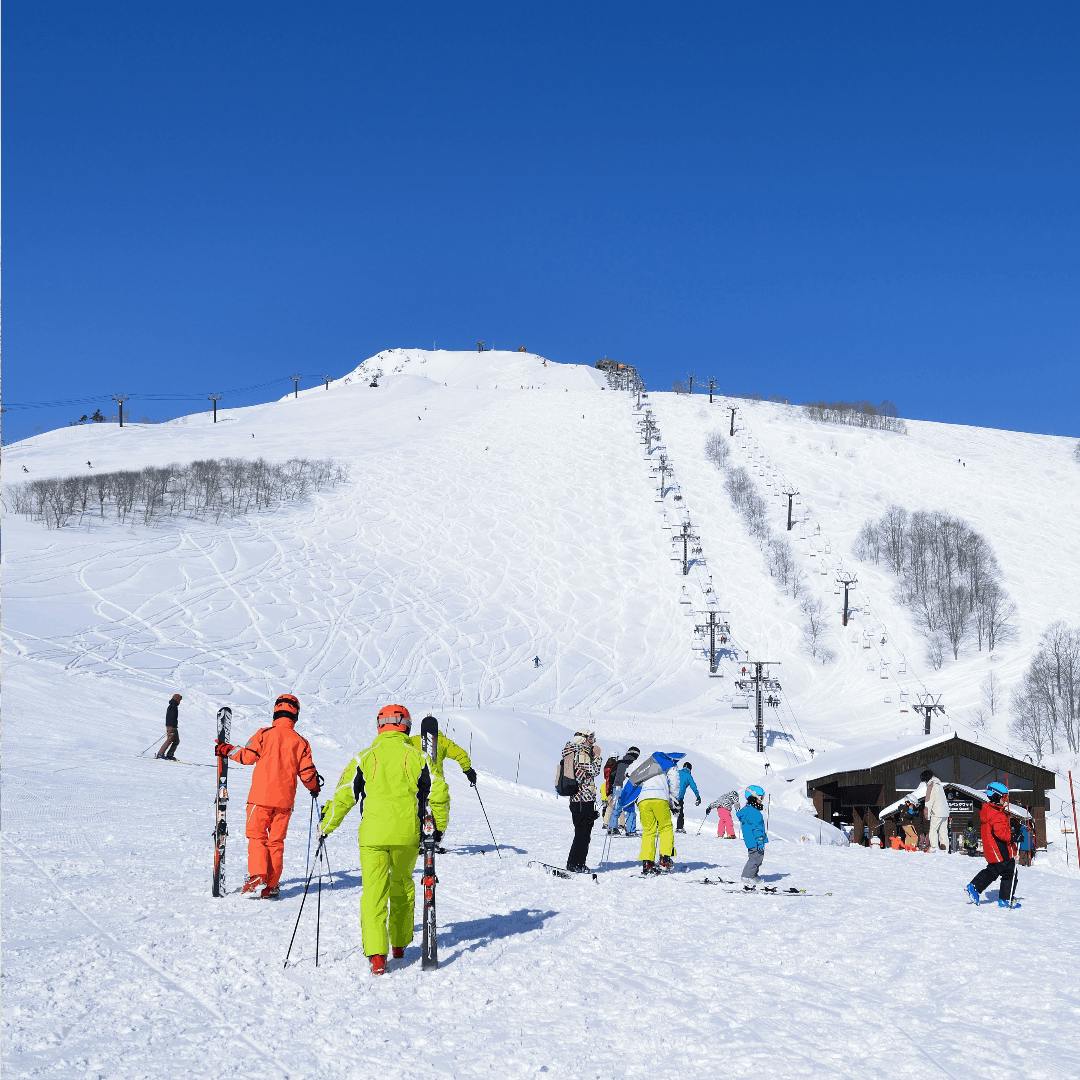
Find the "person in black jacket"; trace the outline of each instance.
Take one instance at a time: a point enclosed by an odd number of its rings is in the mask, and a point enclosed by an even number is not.
[[[167,707],[165,723],[166,727],[166,734],[165,739],[155,757],[158,759],[175,760],[175,751],[179,745],[178,726],[178,708],[183,696],[176,692],[170,699]]]
[[[624,755],[618,759],[608,790],[608,806],[604,826],[610,831],[614,831],[618,824],[618,807],[619,795],[627,774],[640,755],[640,749],[636,746],[630,746]]]

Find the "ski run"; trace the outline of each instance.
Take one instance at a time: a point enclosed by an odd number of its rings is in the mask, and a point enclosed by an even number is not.
[[[6,448],[6,478],[36,478],[227,457],[328,457],[348,465],[351,479],[294,505],[220,521],[180,516],[145,524],[89,513],[57,530],[5,513],[2,829],[3,1069],[8,1077],[389,1077],[964,1076],[988,1070],[1050,1080],[1080,1076],[1080,878],[1060,777],[1045,818],[1051,847],[1019,872],[1018,909],[967,902],[964,890],[981,858],[864,848],[815,818],[804,787],[814,756],[918,739],[923,721],[899,697],[931,688],[949,707],[933,730],[966,733],[988,671],[1013,686],[1050,622],[1080,623],[1080,489],[1068,439],[912,421],[907,435],[814,424],[793,407],[719,397],[648,395],[675,476],[661,501],[641,438],[634,394],[608,388],[602,372],[522,353],[389,351],[299,398],[149,426],[62,428]],[[361,943],[358,808],[318,847],[318,821],[299,783],[276,903],[240,895],[248,871],[245,815],[253,768],[230,761],[221,797],[215,742],[244,747],[286,693],[294,695],[327,806],[348,763],[374,740],[379,709],[396,702],[467,751],[477,788],[448,757],[449,821],[433,864],[431,964],[424,966],[424,860],[417,854],[413,940],[374,977]],[[959,514],[988,538],[1018,609],[1015,638],[990,656],[970,648],[934,671],[910,614],[895,602],[889,573],[849,554],[859,527],[892,504]],[[592,832],[584,873],[565,876],[574,822],[552,783],[564,746],[577,730],[595,732],[602,761],[632,745],[689,759],[703,803],[688,795],[671,871],[643,877],[639,838]],[[725,432],[735,406],[734,463],[798,488],[810,539],[796,551],[811,593],[825,601],[834,663],[822,666],[803,647],[798,603],[776,586],[703,448],[709,434]],[[732,648],[779,661],[782,704],[768,711],[763,755],[735,685],[740,661],[725,653],[713,680],[692,627],[711,594],[729,622]],[[743,892],[744,842],[718,838],[710,801],[761,785],[769,840],[755,893]],[[840,628],[833,589],[840,562],[859,571],[857,640]],[[673,543],[686,511],[700,536],[701,558],[685,576]],[[166,702],[180,692],[177,761],[157,760]],[[222,896],[212,896],[219,811],[227,815]],[[977,736],[1000,749],[1010,741],[1003,710]]]

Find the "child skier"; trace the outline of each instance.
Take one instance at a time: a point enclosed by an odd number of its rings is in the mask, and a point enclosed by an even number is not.
[[[764,847],[768,842],[762,811],[765,792],[759,785],[750,785],[745,792],[746,804],[736,814],[740,822],[743,840],[747,848],[748,858],[742,872],[743,885],[746,890],[754,890],[758,881],[759,870],[764,856]]]
[[[981,894],[994,879],[1000,878],[998,906],[1005,908],[1020,908],[1020,904],[1012,901],[1017,880],[1015,859],[1016,853],[1008,805],[1008,788],[1002,783],[995,781],[988,785],[985,792],[988,801],[980,809],[981,836],[984,856],[988,863],[965,888],[972,903],[980,904]]]
[[[721,796],[707,806],[705,813],[706,819],[712,810],[717,810],[717,838],[735,839],[734,826],[730,807],[736,806],[739,800],[736,790]]]
[[[255,766],[249,791],[245,834],[248,840],[248,877],[241,890],[243,894],[264,899],[278,898],[286,833],[295,802],[297,780],[304,784],[314,799],[319,795],[322,780],[313,763],[310,743],[295,732],[300,703],[293,694],[282,694],[275,701],[272,726],[258,730],[243,748],[220,742],[216,747],[216,753],[242,764]]]
[[[410,742],[411,716],[403,705],[388,705],[378,711],[376,738],[368,748],[359,752],[343,770],[334,795],[325,805],[319,827],[322,837],[330,835],[354,806],[358,806],[361,814],[358,836],[362,880],[361,907],[362,945],[373,975],[384,974],[389,946],[395,959],[401,959],[414,933],[415,891],[412,873],[417,859],[421,819],[425,812],[432,781],[426,756]]]

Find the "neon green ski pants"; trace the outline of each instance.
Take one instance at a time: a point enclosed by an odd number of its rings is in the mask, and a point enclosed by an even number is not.
[[[390,945],[404,947],[410,944],[413,938],[415,909],[415,890],[412,874],[418,856],[417,845],[377,847],[361,845],[359,849],[362,876],[361,917],[362,944],[365,955],[388,954]]]

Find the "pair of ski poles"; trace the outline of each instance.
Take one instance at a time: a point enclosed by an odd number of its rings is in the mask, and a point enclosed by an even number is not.
[[[287,968],[289,960],[310,887],[316,868],[321,861],[334,886],[334,878],[325,853],[325,845],[326,837],[320,833],[314,859],[310,857],[314,810],[319,809],[321,821],[322,808],[318,806],[317,800],[313,795],[309,821],[307,856],[309,865],[299,912],[290,940],[283,967]],[[320,868],[318,877],[316,907],[316,933],[315,966],[319,966],[319,957],[321,918],[321,899],[323,872]]]

